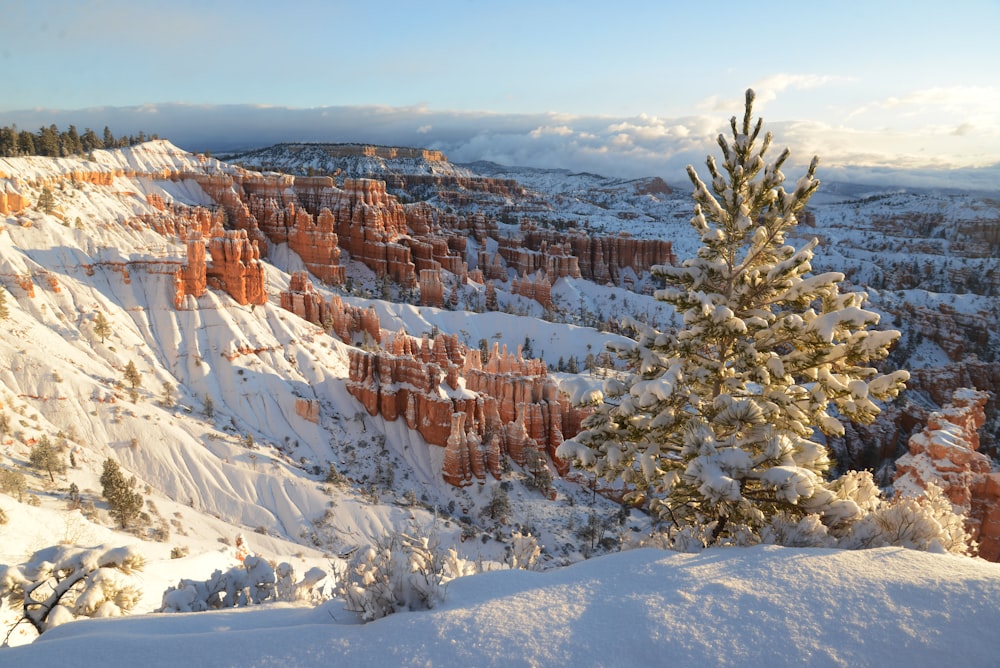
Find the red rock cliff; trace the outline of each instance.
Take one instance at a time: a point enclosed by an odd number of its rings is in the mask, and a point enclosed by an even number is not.
[[[566,463],[555,458],[555,450],[565,437],[578,433],[584,412],[569,405],[568,400],[546,376],[544,362],[526,359],[495,347],[485,367],[481,363],[479,350],[466,350],[454,336],[439,336],[431,343],[427,337],[418,340],[399,333],[386,343],[386,351],[374,354],[352,349],[348,389],[372,415],[379,414],[388,420],[405,419],[408,426],[421,434],[428,443],[446,448],[443,476],[451,483],[459,486],[470,484],[473,478],[483,480],[487,472],[499,479],[505,458],[509,457],[521,466],[527,464],[529,448],[545,452],[562,474],[568,469]]]
[[[985,422],[984,407],[989,397],[987,393],[974,390],[960,389],[955,392],[951,403],[929,416],[926,428],[909,439],[909,453],[897,460],[894,486],[898,494],[920,493],[931,481],[939,486],[958,509],[968,513],[968,526],[972,534],[979,542],[979,553],[982,558],[992,561],[1000,561],[1000,473],[992,472],[992,461],[978,450],[980,445],[979,430]]]

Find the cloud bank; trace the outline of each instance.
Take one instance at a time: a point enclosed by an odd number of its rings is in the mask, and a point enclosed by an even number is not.
[[[478,112],[435,111],[420,107],[345,106],[302,109],[275,106],[162,104],[133,107],[105,107],[70,111],[38,110],[0,113],[0,124],[32,129],[53,124],[63,128],[71,124],[101,132],[106,125],[116,134],[155,133],[188,150],[221,153],[285,142],[360,142],[384,145],[417,146],[442,150],[453,162],[494,161],[505,165],[568,169],[621,177],[659,176],[676,185],[686,181],[684,166],[693,164],[702,171],[707,154],[719,155],[716,138],[720,132],[728,132],[728,117],[719,113],[668,119],[643,114],[626,118],[556,114],[509,114]],[[791,176],[815,155],[821,155],[821,178],[883,185],[941,187],[1000,191],[1000,167],[995,146],[984,146],[982,136],[972,125],[896,130],[864,130],[815,122],[773,122],[765,117],[765,127],[775,133],[775,146],[792,148],[792,160],[785,172]],[[793,82],[800,86],[822,82]]]

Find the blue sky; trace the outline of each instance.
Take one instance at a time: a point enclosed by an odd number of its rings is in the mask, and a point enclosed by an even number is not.
[[[711,149],[712,138],[741,107],[742,91],[751,86],[758,92],[757,110],[794,152],[819,153],[831,167],[933,169],[1000,164],[1000,39],[1000,2],[984,0],[810,3],[772,2],[522,2],[448,1],[318,2],[87,0],[3,0],[0,52],[4,94],[0,99],[0,122],[32,128],[51,122],[131,132],[138,128],[203,148],[224,149],[272,138],[433,144],[465,159],[529,160],[544,166],[593,169],[605,157],[608,171],[660,167],[670,170],[699,149]]]

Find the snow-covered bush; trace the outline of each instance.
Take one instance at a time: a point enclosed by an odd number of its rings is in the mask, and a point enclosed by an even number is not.
[[[37,551],[24,563],[18,566],[0,564],[0,598],[6,598],[11,605],[23,608],[23,617],[18,621],[29,621],[39,634],[56,625],[81,617],[97,617],[120,616],[132,610],[140,598],[140,591],[132,577],[134,572],[142,569],[145,560],[135,547],[110,548],[103,546],[89,548],[64,545],[56,545]]]
[[[534,570],[540,570],[540,562],[541,548],[538,543],[536,537],[530,534],[525,534],[515,531],[511,537],[511,541],[503,562],[511,569]]]
[[[318,567],[314,567],[307,571],[301,581],[296,581],[294,568],[286,562],[281,562],[275,570],[276,576],[275,593],[278,601],[302,601],[317,604],[330,597],[324,584],[328,577],[326,572]]]
[[[389,615],[399,610],[430,609],[444,599],[445,556],[428,537],[415,538],[398,531],[373,544],[359,549],[352,555],[340,586],[340,593],[345,599],[347,609],[360,613],[363,620],[369,621]]]
[[[441,550],[434,538],[412,536],[396,531],[373,544],[355,551],[338,581],[338,594],[345,599],[347,609],[359,613],[364,621],[372,621],[401,610],[431,609],[445,598],[445,584],[454,579],[500,568],[538,570],[541,550],[536,538],[529,534],[513,533],[511,543],[502,565],[495,562],[491,564],[461,558],[455,549]]]
[[[253,604],[259,604],[275,598],[275,588],[276,576],[275,571],[265,559],[254,555],[247,555],[241,564],[224,573],[217,569],[208,580],[201,581],[182,579],[176,587],[169,588],[164,592],[160,612],[193,612],[224,608],[243,607]]]
[[[328,576],[323,570],[318,568],[310,569],[301,581],[296,582],[294,570],[289,564],[282,562],[275,570],[265,558],[254,555],[246,555],[241,564],[225,572],[217,570],[205,581],[182,579],[177,586],[168,588],[163,595],[160,612],[193,612],[247,606],[279,601],[306,601],[315,603],[330,597],[319,584]]]
[[[967,554],[974,550],[975,546],[966,528],[964,516],[956,513],[951,502],[939,487],[931,483],[924,494],[918,497],[901,496],[882,503],[850,527],[839,543],[842,547],[870,548],[888,546],[898,546],[927,551]]]
[[[768,132],[758,145],[762,121],[751,124],[754,93],[748,90],[742,127],[731,119],[732,137],[718,136],[724,159],[721,170],[710,155],[707,164],[712,180],[707,186],[689,166],[695,204],[691,223],[703,242],[696,255],[679,266],[656,266],[653,272],[667,284],[654,297],[673,306],[683,323],[678,331],[659,331],[630,319],[625,323],[636,331],[636,340],[613,349],[628,362],[629,374],[605,382],[604,395],[578,435],[561,445],[556,453],[606,480],[623,482],[628,500],[641,503],[674,527],[699,527],[709,545],[759,540],[773,518],[781,517],[782,533],[809,515],[817,515],[828,528],[860,518],[863,504],[845,496],[824,479],[830,464],[826,447],[814,439],[814,429],[833,436],[845,433],[841,419],[870,423],[880,411],[878,401],[895,398],[909,376],[905,370],[882,374],[871,365],[885,358],[900,332],[873,330],[880,316],[863,308],[868,295],[861,292],[841,292],[842,272],[810,273],[816,238],[796,249],[787,241],[804,207],[818,187],[816,158],[791,192],[784,191],[781,168],[789,155],[787,148],[772,164],[763,160],[772,138]]]

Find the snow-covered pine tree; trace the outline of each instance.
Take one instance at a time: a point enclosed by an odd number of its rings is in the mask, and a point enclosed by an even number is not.
[[[909,376],[904,370],[882,375],[869,364],[885,357],[900,332],[872,330],[880,316],[863,308],[867,294],[839,291],[844,275],[833,271],[812,276],[810,262],[818,242],[814,239],[796,250],[786,238],[818,184],[815,157],[791,193],[784,190],[781,168],[789,156],[788,148],[770,165],[764,159],[773,135],[760,135],[762,120],[752,124],[753,91],[748,89],[742,126],[731,120],[732,138],[718,137],[724,160],[721,170],[709,155],[710,187],[688,166],[696,208],[691,223],[703,242],[696,256],[679,265],[653,268],[667,285],[655,297],[672,305],[684,321],[678,332],[660,332],[632,321],[638,340],[614,351],[629,361],[629,376],[606,382],[603,400],[575,438],[564,443],[557,453],[607,480],[622,480],[632,501],[644,501],[653,512],[677,526],[699,529],[710,544],[751,539],[779,513],[785,520],[817,513],[830,526],[859,516],[863,510],[823,478],[829,466],[826,448],[814,439],[816,429],[831,436],[844,433],[839,417],[868,423],[881,411],[875,401],[895,398]]]

